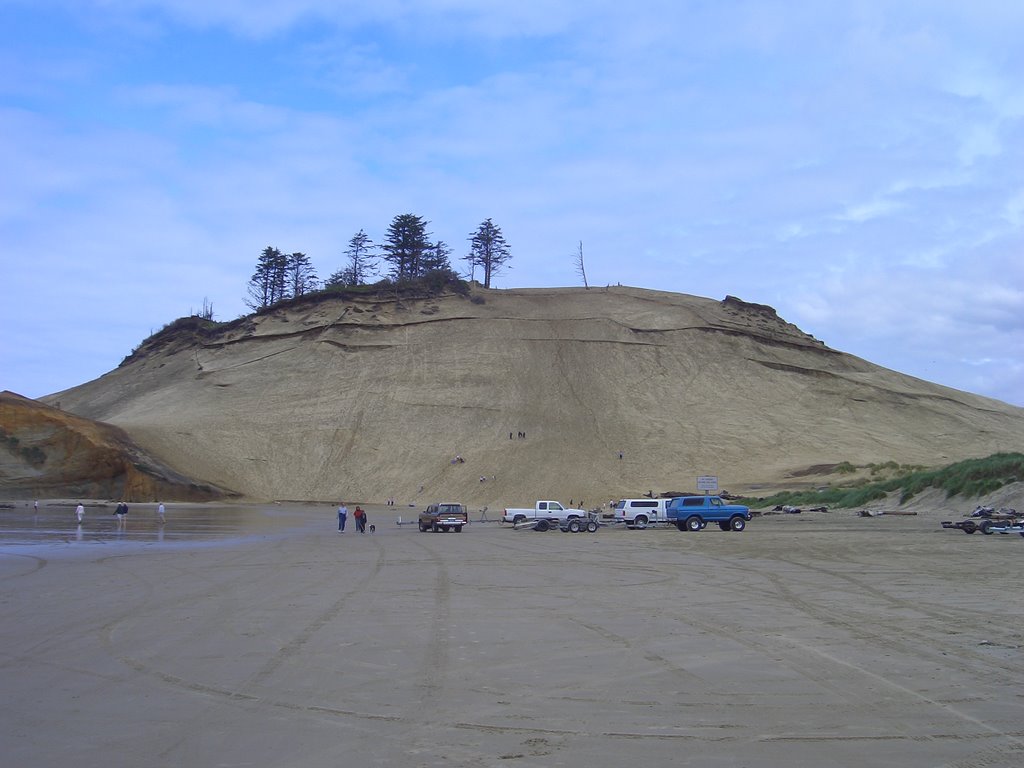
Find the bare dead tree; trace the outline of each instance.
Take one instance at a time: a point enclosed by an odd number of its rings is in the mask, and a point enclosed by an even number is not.
[[[585,270],[583,246],[582,241],[579,241],[577,252],[573,254],[576,272],[582,278],[585,289],[589,289]]]

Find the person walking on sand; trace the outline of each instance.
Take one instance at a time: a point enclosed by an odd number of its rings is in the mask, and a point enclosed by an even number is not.
[[[338,531],[344,534],[348,513],[347,508],[343,501],[337,509],[338,523]]]
[[[157,510],[158,518],[160,524],[164,524],[166,522],[165,517],[165,506],[163,502],[159,502]]]
[[[366,530],[366,513],[358,504],[354,512],[355,522],[357,527],[357,531],[364,534]]]
[[[85,509],[83,505],[79,503],[76,508],[76,515],[78,524],[81,525],[84,519]]]
[[[126,502],[122,501],[118,505],[116,509],[116,513],[118,520],[118,527],[125,527],[126,516],[128,512],[128,506]]]

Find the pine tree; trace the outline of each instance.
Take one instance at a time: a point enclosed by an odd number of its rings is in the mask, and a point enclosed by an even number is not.
[[[349,260],[346,267],[334,273],[328,281],[328,286],[338,285],[347,286],[355,286],[365,284],[369,275],[374,271],[375,266],[371,260],[373,255],[374,244],[362,229],[349,240],[349,246],[345,252]]]
[[[430,247],[421,260],[422,274],[441,271],[452,272],[450,259],[451,249],[442,241],[438,241]]]
[[[464,258],[470,263],[471,272],[475,273],[475,267],[479,266],[483,269],[484,277],[484,288],[490,288],[492,277],[498,273],[511,258],[511,251],[502,234],[500,228],[493,224],[492,220],[489,218],[481,223],[477,231],[469,238],[471,245],[470,253]]]
[[[275,247],[268,246],[261,252],[256,269],[248,284],[248,297],[246,302],[250,308],[257,310],[268,307],[284,298],[286,294],[288,257]]]
[[[397,280],[414,278],[423,274],[423,260],[426,253],[432,247],[426,229],[428,222],[418,216],[411,214],[396,215],[388,229],[385,241],[380,245],[383,260],[391,265],[390,276]]]
[[[316,289],[317,283],[317,276],[309,258],[305,253],[295,252],[288,256],[286,273],[291,297],[298,297]]]

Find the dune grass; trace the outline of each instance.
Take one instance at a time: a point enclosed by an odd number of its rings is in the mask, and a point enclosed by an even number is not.
[[[900,504],[907,502],[916,495],[930,488],[945,489],[947,498],[955,496],[974,497],[985,495],[1013,482],[1024,480],[1024,453],[997,453],[984,458],[961,461],[939,469],[917,469],[889,479],[809,491],[783,492],[764,499],[746,499],[742,502],[755,506],[822,506],[845,508],[862,506],[884,498],[896,491],[900,491]]]

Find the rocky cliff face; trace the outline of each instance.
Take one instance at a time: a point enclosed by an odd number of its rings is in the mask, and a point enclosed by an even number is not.
[[[933,466],[1024,446],[1024,409],[913,379],[829,348],[779,317],[773,309],[728,297],[724,301],[614,286],[606,289],[523,289],[440,296],[361,295],[304,302],[213,328],[198,321],[182,321],[146,342],[120,368],[98,379],[47,399],[80,416],[117,425],[180,473],[259,498],[373,501],[393,497],[400,503],[444,499],[499,506],[551,497],[594,504],[616,497],[666,489],[692,489],[697,475],[718,475],[722,487],[741,492],[775,484],[820,483],[830,465],[893,462]]]
[[[226,492],[210,485],[192,482],[146,454],[119,428],[73,415],[5,391],[0,394],[0,498],[76,498],[121,499],[129,501],[176,500],[200,501],[225,497]]]

